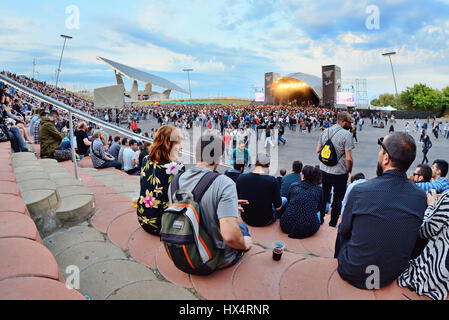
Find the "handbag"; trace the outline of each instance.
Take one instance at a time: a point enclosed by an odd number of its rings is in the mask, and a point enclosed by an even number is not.
[[[72,160],[72,152],[68,150],[55,150],[53,155],[54,159],[58,161],[58,162],[62,162]]]

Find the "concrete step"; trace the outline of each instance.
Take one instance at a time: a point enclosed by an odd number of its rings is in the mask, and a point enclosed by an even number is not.
[[[34,155],[24,154],[16,154],[12,160],[14,171],[18,183],[24,200],[31,215],[37,226],[42,237],[46,237],[63,227],[68,227],[76,225],[81,222],[89,220],[94,213],[95,209],[95,202],[93,192],[82,186],[82,182],[77,180],[63,167],[56,160],[50,159],[38,160]]]

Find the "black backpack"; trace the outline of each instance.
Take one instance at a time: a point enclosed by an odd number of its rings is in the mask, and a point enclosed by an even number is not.
[[[332,138],[342,129],[338,129],[329,139],[329,132],[330,130],[328,128],[328,139],[327,141],[323,147],[319,155],[319,159],[323,164],[327,166],[332,167],[337,165],[340,159],[337,154],[335,147],[332,141]]]

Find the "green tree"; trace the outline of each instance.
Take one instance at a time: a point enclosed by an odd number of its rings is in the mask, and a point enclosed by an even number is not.
[[[381,104],[380,105],[380,101],[377,97],[375,100],[374,98],[371,102],[371,105],[374,106],[380,106]]]
[[[417,84],[412,87],[407,87],[407,89],[401,93],[398,99],[399,104],[409,109],[422,110],[437,110],[442,109],[444,102],[444,97],[442,92],[438,90],[431,88],[426,85],[422,84]]]
[[[386,93],[379,96],[380,105],[383,106],[395,106],[397,105],[396,98],[393,94]]]

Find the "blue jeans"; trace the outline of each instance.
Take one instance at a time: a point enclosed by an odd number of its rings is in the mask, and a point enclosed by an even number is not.
[[[287,198],[281,196],[282,202],[281,210],[277,211],[274,205],[272,205],[273,209],[273,220],[271,223],[277,222],[275,221],[279,219],[280,219],[285,210],[287,206],[288,202]]]
[[[280,135],[278,137],[278,145],[280,145],[280,143],[286,144],[284,143],[286,143],[286,139],[282,137],[284,136]]]
[[[118,170],[121,170],[122,164],[120,162],[114,161],[106,161],[104,164],[97,168],[98,169],[104,169],[114,167]]]
[[[58,150],[66,150],[71,151],[71,144],[69,140],[64,139],[61,144],[61,145]]]
[[[8,133],[10,140],[11,146],[15,153],[16,152],[23,152],[28,151],[26,145],[19,128],[14,126],[13,126],[9,129]]]

